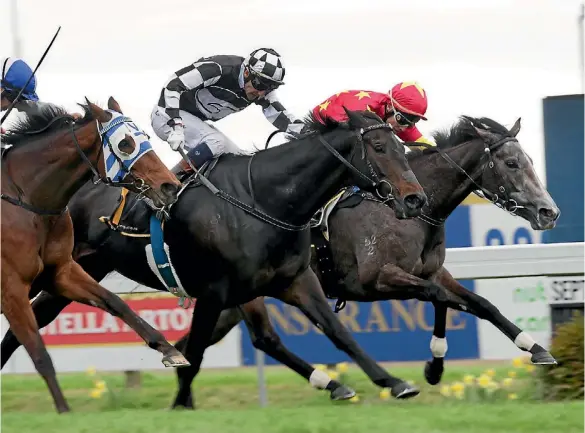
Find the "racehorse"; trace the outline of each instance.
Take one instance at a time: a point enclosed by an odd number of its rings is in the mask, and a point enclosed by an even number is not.
[[[407,163],[403,146],[394,136],[389,126],[372,112],[348,112],[348,123],[321,125],[312,118],[305,120],[316,131],[277,147],[248,156],[224,155],[208,174],[209,187],[193,185],[182,191],[180,198],[171,210],[171,219],[165,223],[164,238],[169,250],[172,265],[189,296],[197,298],[189,338],[183,348],[189,363],[199,366],[221,311],[228,307],[243,304],[259,296],[275,296],[293,284],[320,284],[309,265],[311,257],[309,223],[315,212],[342,187],[356,183],[391,204],[399,217],[415,217],[427,201],[423,191]],[[147,263],[144,251],[149,241],[110,230],[98,218],[116,206],[117,195],[98,185],[87,184],[72,198],[70,205],[75,227],[76,259],[89,274],[99,281],[113,270],[150,287],[166,290]],[[69,301],[64,298],[44,294],[35,300],[35,305],[51,296],[51,301],[38,311],[40,324],[48,324]],[[191,393],[190,386],[198,368],[180,377],[180,385],[174,406],[186,406]],[[142,225],[145,219],[131,212],[124,221],[125,225]],[[2,351],[2,366],[7,359]]]
[[[72,259],[73,243],[73,227],[67,204],[74,193],[95,174],[107,185],[123,185],[149,197],[155,207],[164,207],[176,201],[179,183],[152,150],[146,136],[128,117],[124,117],[116,101],[110,97],[107,111],[87,101],[84,118],[77,122],[61,108],[51,105],[44,106],[36,113],[20,121],[9,134],[2,136],[3,142],[13,145],[2,153],[1,262],[2,291],[1,308],[16,337],[25,347],[39,373],[47,383],[58,412],[67,412],[69,408],[57,381],[53,364],[40,335],[29,300],[32,282],[43,284],[43,289],[66,298],[100,308],[120,318],[139,334],[151,347],[164,354],[163,363],[167,366],[183,366],[188,364],[184,358],[163,336],[135,314],[121,299],[98,284]]]
[[[418,219],[399,220],[391,209],[371,196],[361,200],[357,206],[338,209],[331,214],[328,228],[333,269],[324,269],[333,273],[334,277],[323,277],[316,259],[312,264],[329,296],[340,299],[367,302],[396,299],[415,299],[434,303],[435,321],[430,347],[434,358],[425,364],[425,378],[430,385],[439,383],[444,369],[443,360],[447,351],[446,330],[447,307],[464,311],[491,322],[521,349],[532,354],[532,362],[536,364],[556,364],[552,355],[509,320],[488,300],[468,290],[454,279],[443,266],[445,258],[445,221],[452,212],[471,192],[479,190],[496,205],[529,221],[534,230],[548,230],[554,227],[560,211],[536,175],[530,158],[521,147],[516,137],[520,129],[520,118],[510,130],[488,118],[475,119],[464,117],[448,131],[433,134],[438,147],[421,151],[415,150],[407,155],[409,163],[430,200]],[[391,389],[393,397],[402,398],[419,394],[415,386],[407,387],[403,381],[390,375],[373,361],[358,345],[343,324],[336,318],[318,284],[309,284],[305,281],[296,283],[277,297],[288,304],[298,307],[337,347],[347,353],[377,386]],[[326,375],[286,349],[272,326],[263,299],[258,298],[247,304],[223,311],[210,342],[215,344],[243,319],[246,323],[254,346],[289,367],[314,384],[314,377]],[[182,347],[186,343],[187,335],[177,342],[176,347]],[[346,388],[343,398],[351,397],[354,393]],[[322,235],[318,232],[313,238],[317,245]],[[189,397],[187,407],[193,407],[193,398]],[[340,394],[331,394],[332,398],[340,398]]]

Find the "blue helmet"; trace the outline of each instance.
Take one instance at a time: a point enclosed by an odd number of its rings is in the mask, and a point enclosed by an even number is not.
[[[26,62],[20,58],[8,57],[2,61],[2,71],[1,86],[2,88],[14,93],[18,93],[24,86],[33,72]],[[36,77],[33,76],[22,94],[22,98],[33,101],[38,101],[38,97],[36,93]]]

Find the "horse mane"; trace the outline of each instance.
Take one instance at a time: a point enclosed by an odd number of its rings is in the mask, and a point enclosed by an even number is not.
[[[48,103],[36,104],[33,110],[26,112],[24,117],[17,120],[7,133],[3,135],[2,139],[3,143],[11,145],[15,147],[24,145],[43,135],[63,130],[67,126],[73,121],[79,126],[85,125],[94,119],[90,109],[87,105],[79,104],[84,111],[84,118],[75,121],[73,117],[62,107]]]
[[[305,116],[303,117],[302,122],[304,125],[303,132],[299,134],[295,133],[288,133],[286,136],[288,140],[296,139],[300,139],[318,134],[324,134],[339,128],[348,129],[349,126],[347,121],[339,122],[327,117],[323,120],[324,124],[314,116],[312,112],[310,112]],[[367,111],[361,111],[360,113],[366,118],[376,120],[382,123],[383,121],[380,117],[373,112]]]
[[[456,146],[470,140],[481,138],[479,134],[473,125],[475,125],[489,132],[506,137],[511,136],[510,131],[505,127],[499,123],[487,117],[476,118],[469,116],[461,116],[455,124],[448,128],[432,132],[432,135],[438,148],[445,150]],[[408,154],[409,159],[422,155],[436,152],[435,148],[426,148],[422,149],[412,149]],[[413,141],[412,145],[418,144]]]

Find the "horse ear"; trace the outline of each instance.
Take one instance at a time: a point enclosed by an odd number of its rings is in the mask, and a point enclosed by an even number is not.
[[[462,116],[473,128],[478,135],[482,140],[487,141],[493,140],[497,138],[496,135],[489,131],[487,126],[475,119],[467,116]]]
[[[108,108],[121,114],[123,114],[122,109],[121,109],[119,104],[118,103],[114,98],[110,96],[110,97],[108,100]]]
[[[112,114],[107,112],[98,106],[89,101],[87,98],[85,98],[89,108],[94,118],[98,120],[101,123],[105,123],[109,121],[112,117]]]
[[[350,129],[358,129],[362,127],[363,123],[362,119],[360,115],[352,111],[347,109],[344,105],[343,108],[348,118],[348,122]]]
[[[518,118],[510,130],[511,131],[509,131],[512,137],[516,137],[519,132],[521,128],[521,118]]]

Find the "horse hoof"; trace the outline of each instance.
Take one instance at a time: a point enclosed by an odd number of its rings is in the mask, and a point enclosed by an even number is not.
[[[416,396],[420,393],[420,389],[415,386],[410,384],[407,382],[402,382],[391,389],[392,396],[398,399],[406,399],[411,398]]]
[[[335,389],[331,391],[330,398],[333,401],[339,401],[348,400],[352,398],[356,395],[356,392],[352,389],[343,385],[341,385]]]
[[[186,367],[191,365],[183,355],[179,352],[178,354],[172,355],[167,355],[163,357],[162,362],[165,367]]]
[[[531,361],[533,364],[542,365],[555,365],[558,363],[557,362],[553,356],[547,351],[542,351],[544,352],[540,352],[532,354]]]
[[[444,369],[443,365],[438,365],[434,364],[430,361],[427,361],[425,365],[424,372],[425,378],[428,384],[433,385],[437,385],[441,380]]]

